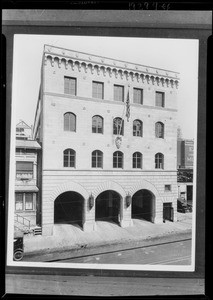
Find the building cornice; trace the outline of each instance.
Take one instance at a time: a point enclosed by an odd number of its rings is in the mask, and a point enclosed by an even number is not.
[[[145,83],[149,84],[153,84],[169,87],[174,87],[178,88],[179,80],[179,73],[172,71],[152,67],[118,60],[114,59],[77,51],[60,48],[48,45],[44,45],[44,65],[46,65],[48,58],[51,62],[52,68],[56,64],[60,69],[63,63],[66,69],[71,68],[73,71],[77,69],[80,72],[88,73],[90,71],[93,75],[95,70],[99,76],[101,71],[104,76],[114,77],[117,78],[119,74],[122,80],[123,79]]]

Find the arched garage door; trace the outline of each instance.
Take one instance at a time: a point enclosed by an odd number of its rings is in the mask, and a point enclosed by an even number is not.
[[[98,221],[105,221],[114,222],[118,224],[120,224],[120,203],[121,199],[120,195],[117,192],[109,190],[101,193],[96,199],[95,216],[95,220]]]
[[[65,192],[59,195],[56,199],[54,203],[54,223],[57,224],[76,224],[80,226],[81,227],[83,227],[83,219],[84,199],[79,193],[71,191],[67,192]]]
[[[132,200],[132,218],[139,219],[143,219],[148,221],[153,222],[154,218],[155,210],[155,198],[153,194],[153,193],[148,190],[144,189],[138,191],[133,195]]]

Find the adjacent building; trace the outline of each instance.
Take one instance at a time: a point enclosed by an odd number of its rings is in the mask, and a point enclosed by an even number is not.
[[[180,139],[180,137],[177,141],[177,157],[178,179],[178,198],[185,200],[188,204],[192,204],[193,196],[193,174],[194,152],[194,140],[190,139]]]
[[[41,183],[42,235],[53,235],[54,224],[60,224],[69,223],[80,227],[85,231],[94,231],[99,221],[115,222],[122,227],[133,226],[133,218],[142,218],[148,222],[161,223],[166,219],[176,221],[177,217],[177,199],[178,195],[177,180],[177,103],[179,74],[176,72],[123,61],[53,46],[45,45],[42,62],[41,75],[41,85],[34,122],[33,139],[37,140],[42,147],[41,168],[39,172]]]
[[[15,191],[15,229],[24,231],[31,230],[36,227],[39,223],[38,209],[39,203],[39,199],[38,195],[39,191],[37,184],[37,167],[38,153],[41,148],[37,141],[32,140],[32,128],[25,123],[24,121],[20,121],[16,127],[16,152],[15,156],[16,162],[16,168]]]

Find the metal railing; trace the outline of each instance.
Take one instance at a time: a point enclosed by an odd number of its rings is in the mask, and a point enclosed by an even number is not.
[[[30,220],[26,219],[26,218],[21,216],[17,214],[15,214],[15,220],[16,222],[25,226],[29,228],[30,230]]]

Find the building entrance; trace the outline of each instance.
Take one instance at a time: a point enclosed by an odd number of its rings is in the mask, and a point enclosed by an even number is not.
[[[98,221],[112,221],[118,224],[120,224],[120,195],[117,193],[113,191],[106,191],[104,192],[103,192],[98,196],[96,200],[95,215],[95,220]]]
[[[154,220],[154,196],[150,191],[146,190],[139,190],[133,195],[132,200],[132,218],[139,219],[144,219],[148,221],[153,222]]]
[[[171,221],[175,220],[174,219],[174,211],[172,205],[172,203],[163,203],[163,221],[165,222],[166,220]]]
[[[80,226],[81,227],[83,227],[83,208],[84,198],[79,194],[78,193],[69,191],[70,192],[65,192],[58,196],[55,201],[54,204],[54,223],[57,224],[76,224]]]
[[[187,202],[188,204],[192,204],[193,194],[193,186],[191,185],[187,185]]]

